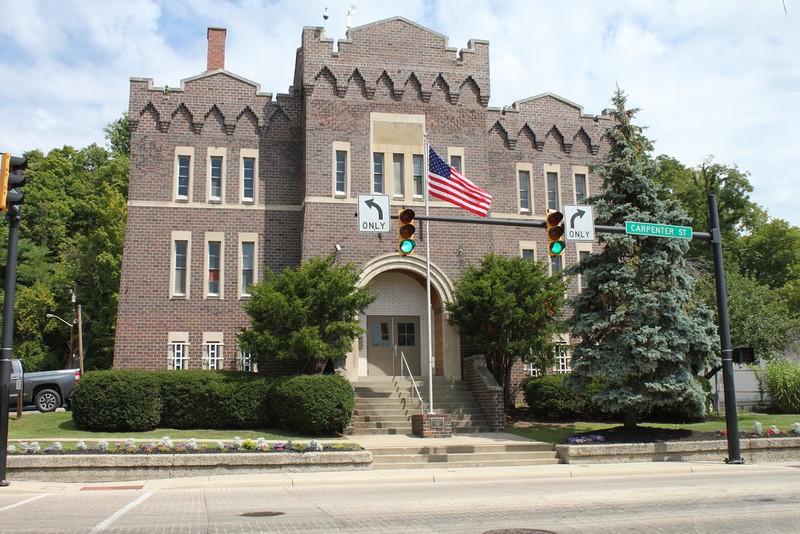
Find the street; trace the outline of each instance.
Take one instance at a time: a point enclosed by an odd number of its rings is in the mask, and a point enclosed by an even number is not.
[[[800,532],[800,466],[789,464],[732,465],[675,463],[669,464],[632,464],[597,466],[554,465],[535,468],[388,471],[351,473],[308,473],[163,480],[122,483],[73,484],[18,482],[0,490],[0,533],[108,533],[345,532],[437,532],[468,533],[528,529],[564,534],[606,532],[653,533],[696,532],[703,533]]]

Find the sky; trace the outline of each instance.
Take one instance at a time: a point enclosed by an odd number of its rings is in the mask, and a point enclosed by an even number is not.
[[[628,95],[628,106],[640,109],[635,122],[647,128],[646,134],[654,143],[654,155],[666,154],[693,168],[708,159],[746,171],[754,188],[751,198],[772,216],[800,226],[800,59],[800,0],[406,0],[399,2],[377,0],[0,0],[0,119],[0,151],[20,155],[26,150],[108,145],[102,129],[127,111],[130,78],[151,78],[155,86],[179,87],[182,80],[206,71],[207,27],[227,27],[225,69],[259,84],[263,93],[287,93],[292,83],[295,56],[304,26],[323,26],[323,10],[328,7],[327,36],[344,40],[349,6],[353,28],[399,15],[447,37],[450,48],[467,49],[470,38],[490,41],[491,92],[490,107],[501,107],[543,93],[554,93],[581,106],[586,114],[601,114],[618,86]]]

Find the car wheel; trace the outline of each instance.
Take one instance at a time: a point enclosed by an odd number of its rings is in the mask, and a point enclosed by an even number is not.
[[[50,389],[43,389],[36,393],[34,401],[36,408],[41,412],[51,412],[62,405],[61,397],[57,391]]]

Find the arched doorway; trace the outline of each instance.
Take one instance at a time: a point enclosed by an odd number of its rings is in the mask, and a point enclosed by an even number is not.
[[[409,369],[414,376],[429,376],[429,358],[433,358],[433,374],[459,380],[461,376],[459,336],[455,329],[445,321],[444,302],[452,299],[452,282],[438,269],[431,264],[431,337],[433,350],[429,351],[428,321],[426,287],[426,270],[424,260],[411,256],[403,257],[393,254],[376,258],[365,265],[359,285],[370,285],[377,298],[361,318],[361,325],[367,332],[360,337],[347,363],[348,377],[355,382],[359,377],[408,375]],[[406,357],[407,367],[402,361],[401,355]]]

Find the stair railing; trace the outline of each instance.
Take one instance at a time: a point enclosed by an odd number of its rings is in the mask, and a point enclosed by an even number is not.
[[[421,404],[421,413],[425,414],[425,403],[421,395],[409,366],[406,358],[403,351],[400,351],[401,361],[401,378],[404,378],[404,370],[407,371],[412,383],[413,389]]]

